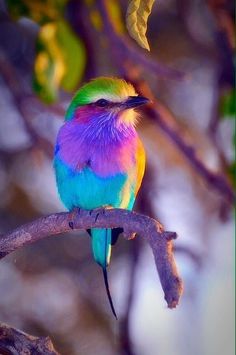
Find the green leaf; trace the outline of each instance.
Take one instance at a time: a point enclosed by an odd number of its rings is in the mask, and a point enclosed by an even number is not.
[[[63,77],[61,81],[61,86],[64,90],[69,91],[73,91],[81,80],[85,70],[86,62],[86,53],[84,45],[82,41],[77,37],[75,35],[67,23],[61,21],[58,25],[58,30],[57,34],[58,42],[64,58],[65,66],[65,72]]]
[[[236,114],[236,92],[235,88],[231,88],[233,89],[229,90],[223,95],[222,96],[220,100],[220,112],[224,119],[225,118],[235,118]]]
[[[231,180],[232,182],[234,187],[236,187],[236,161],[234,161],[228,168],[229,176],[230,174]]]
[[[154,1],[155,0],[131,0],[128,7],[126,17],[126,25],[129,33],[131,37],[135,39],[136,41],[141,47],[150,51],[150,48],[146,37],[147,25],[148,18],[151,12]]]

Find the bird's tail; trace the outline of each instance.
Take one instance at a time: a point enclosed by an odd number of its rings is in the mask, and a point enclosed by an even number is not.
[[[91,231],[92,243],[92,247],[93,255],[95,260],[102,268],[106,268],[108,265],[110,260],[111,250],[111,229],[102,229],[93,228]]]
[[[109,286],[107,274],[107,269],[102,267],[104,280],[106,291],[110,305],[112,312],[116,319],[117,319],[117,316],[113,303],[110,291]]]
[[[93,255],[96,262],[102,267],[104,280],[105,285],[108,298],[111,308],[112,312],[114,315],[117,320],[117,318],[116,313],[114,308],[110,291],[109,286],[107,274],[107,267],[109,263],[110,259],[111,252],[112,236],[112,230],[110,229],[91,229],[92,245]]]

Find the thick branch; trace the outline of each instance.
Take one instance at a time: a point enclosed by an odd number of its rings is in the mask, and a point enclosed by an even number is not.
[[[30,223],[24,225],[0,237],[0,259],[17,249],[23,246],[44,238],[50,235],[54,235],[66,232],[72,229],[107,228],[123,227],[124,231],[124,237],[128,238],[131,234],[135,232],[146,240],[151,247],[153,252],[157,269],[165,296],[165,299],[169,308],[173,308],[178,304],[183,288],[182,282],[179,276],[172,251],[173,247],[173,240],[177,237],[175,232],[166,232],[159,222],[147,216],[139,214],[134,212],[121,209],[99,209],[91,211],[79,210],[76,209],[71,212],[58,213],[49,215],[38,219]]]
[[[0,354],[5,355],[29,354],[48,355],[59,355],[59,353],[55,350],[51,341],[49,337],[36,337],[32,336],[14,328],[12,328],[5,324],[0,323]]]

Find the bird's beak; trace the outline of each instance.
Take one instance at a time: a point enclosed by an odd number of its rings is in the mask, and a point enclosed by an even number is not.
[[[150,100],[147,98],[140,96],[129,96],[128,98],[122,105],[124,109],[128,109],[135,108],[142,105],[147,104]]]

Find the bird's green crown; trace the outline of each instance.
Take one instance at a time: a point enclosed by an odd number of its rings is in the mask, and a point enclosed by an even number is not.
[[[77,107],[86,105],[95,102],[100,99],[105,99],[112,102],[122,102],[130,96],[136,96],[137,94],[133,86],[122,79],[117,78],[103,77],[98,78],[94,79],[87,83],[78,90],[73,98],[71,103],[66,113],[65,119],[68,120],[72,119],[74,112]]]

